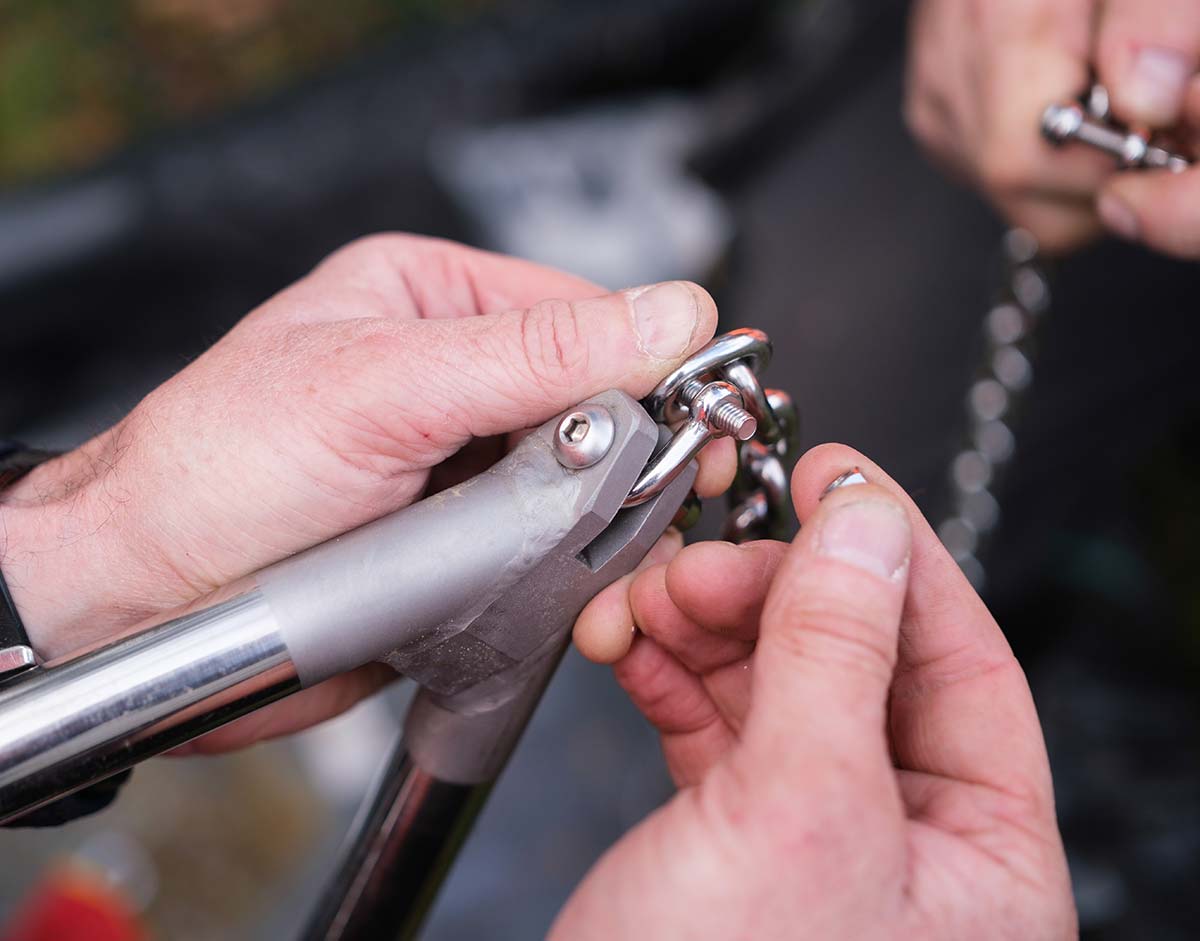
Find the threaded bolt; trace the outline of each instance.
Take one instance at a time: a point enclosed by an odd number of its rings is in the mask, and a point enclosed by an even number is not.
[[[680,401],[687,406],[692,420],[702,422],[715,436],[730,435],[741,441],[749,440],[757,432],[757,421],[751,413],[743,408],[741,395],[732,384],[721,381],[705,383],[695,379],[689,381],[680,389]]]
[[[756,419],[747,411],[734,401],[730,400],[720,404],[710,413],[708,420],[711,427],[718,431],[729,435],[740,441],[746,441],[753,437],[757,429]]]

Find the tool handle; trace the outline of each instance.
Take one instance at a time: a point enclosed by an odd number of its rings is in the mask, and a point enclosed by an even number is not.
[[[470,637],[449,645],[477,614],[557,547],[595,505],[592,484],[625,489],[613,499],[615,508],[645,462],[651,444],[627,454],[616,446],[605,462],[581,472],[561,466],[551,447],[554,421],[529,436],[497,466],[463,484],[269,567],[168,616],[168,620],[76,658],[27,673],[0,687],[0,823],[187,741],[299,689],[397,651],[404,651],[417,679],[454,688],[456,680],[508,668],[514,659]],[[635,410],[643,423],[654,423],[622,392],[598,397]],[[601,530],[609,521],[597,516],[590,524]],[[623,465],[615,478],[606,464]],[[423,661],[422,650],[436,651]]]

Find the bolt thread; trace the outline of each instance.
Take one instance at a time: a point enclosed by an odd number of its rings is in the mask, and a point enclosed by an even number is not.
[[[732,436],[741,441],[748,440],[753,437],[757,429],[757,422],[751,414],[739,405],[732,401],[727,401],[718,405],[710,414],[708,420],[709,425],[715,430]]]
[[[678,396],[679,400],[683,405],[688,406],[692,403],[705,387],[705,383],[697,379],[690,379],[681,387]]]

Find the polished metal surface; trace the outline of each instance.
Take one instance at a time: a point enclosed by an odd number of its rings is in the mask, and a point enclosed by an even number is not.
[[[1150,143],[1143,135],[1123,129],[1089,115],[1081,104],[1072,103],[1063,105],[1053,104],[1045,109],[1042,119],[1042,133],[1050,141],[1058,146],[1074,140],[1116,157],[1125,168],[1166,169],[1180,173],[1191,165],[1191,160]]]
[[[710,441],[718,437],[732,436],[740,442],[749,440],[756,432],[757,422],[753,415],[742,408],[742,398],[736,387],[725,381],[702,382],[691,378],[676,393],[676,398],[686,410],[687,417],[668,443],[654,455],[631,490],[624,503],[626,507],[638,506],[665,490]]]
[[[296,674],[273,614],[259,592],[251,589],[70,661],[39,670],[0,689],[0,821],[5,821],[182,743],[297,689]]]
[[[398,941],[415,937],[454,856],[490,790],[490,785],[466,786],[441,782],[417,766],[399,741],[349,832],[335,875],[326,888],[303,935],[304,941]]]
[[[26,645],[16,645],[0,649],[0,681],[16,674],[22,673],[36,666],[37,660],[32,648]]]
[[[639,506],[665,490],[678,475],[714,437],[714,431],[702,422],[688,420],[672,437],[666,446],[656,454],[639,477],[623,503],[627,507]]]
[[[668,407],[687,382],[708,376],[735,362],[746,361],[755,373],[763,371],[770,362],[771,348],[769,339],[763,331],[744,327],[719,336],[691,357],[661,381],[641,403],[656,421],[670,422],[679,417],[668,414]]]
[[[580,469],[590,467],[602,460],[612,446],[615,434],[612,414],[602,406],[593,404],[571,412],[562,418],[555,432],[554,447],[560,462],[567,467]]]
[[[771,430],[743,444],[739,452],[738,472],[728,495],[731,508],[722,531],[723,538],[736,543],[762,538],[787,539],[794,532],[795,520],[790,491],[790,473],[798,452],[799,440],[799,417],[790,397],[780,389],[760,389],[749,401],[763,400],[770,416]],[[748,378],[757,381],[752,372]]]

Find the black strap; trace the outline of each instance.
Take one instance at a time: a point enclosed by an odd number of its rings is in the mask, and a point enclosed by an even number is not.
[[[119,773],[42,807],[2,826],[14,828],[57,826],[104,809],[112,803],[123,785],[131,775],[131,768]],[[12,484],[38,465],[55,456],[53,452],[31,449],[11,440],[0,439],[0,490]],[[12,646],[29,646],[28,636],[4,579],[0,571],[0,649]]]
[[[47,452],[37,451],[10,440],[0,439],[0,490],[10,485],[52,455]],[[15,646],[29,646],[28,637],[6,583],[0,570],[0,649]]]

